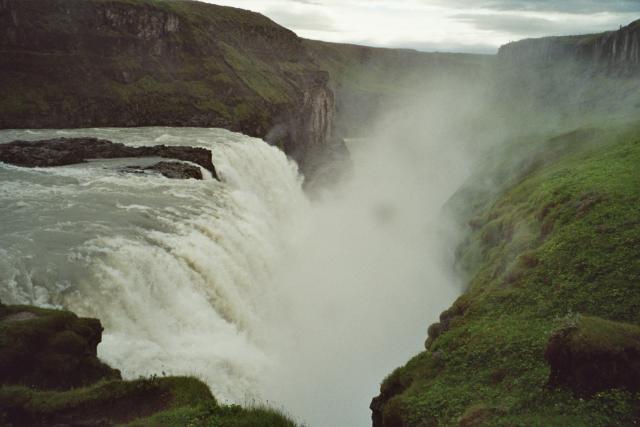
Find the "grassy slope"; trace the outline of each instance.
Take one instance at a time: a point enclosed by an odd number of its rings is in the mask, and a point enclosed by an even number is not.
[[[173,427],[196,426],[221,427],[296,427],[295,423],[275,409],[265,407],[245,408],[235,405],[219,405],[205,383],[193,378],[179,377],[148,378],[131,381],[121,381],[119,373],[100,362],[95,355],[96,346],[100,339],[102,328],[96,319],[81,319],[69,312],[24,306],[7,306],[0,304],[0,427],[65,425],[72,423],[87,425],[127,425],[141,427]]]
[[[476,205],[476,216],[471,222],[473,230],[460,255],[470,277],[469,289],[443,317],[450,329],[439,335],[440,325],[430,328],[429,350],[415,357],[404,367],[397,370],[384,381],[380,389],[389,393],[403,391],[385,405],[385,425],[476,425],[549,425],[582,426],[632,425],[640,407],[639,397],[624,391],[602,392],[587,400],[577,399],[570,390],[546,388],[550,370],[544,359],[546,345],[553,332],[575,322],[581,322],[586,335],[606,346],[605,333],[598,330],[603,321],[583,321],[585,315],[640,325],[640,223],[637,210],[640,203],[640,127],[627,131],[580,132],[573,135],[577,148],[581,139],[594,134],[600,148],[589,148],[532,165],[489,205]]]

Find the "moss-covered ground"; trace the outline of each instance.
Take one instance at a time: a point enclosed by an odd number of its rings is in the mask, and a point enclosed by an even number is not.
[[[0,427],[46,427],[54,425],[125,425],[143,427],[178,427],[191,426],[224,427],[296,427],[295,423],[276,409],[260,406],[244,408],[240,406],[219,404],[211,393],[207,385],[195,378],[181,377],[156,377],[127,381],[121,380],[119,372],[100,361],[96,355],[97,346],[101,339],[102,327],[98,320],[81,318],[70,312],[25,306],[8,306],[0,303]]]
[[[578,398],[571,389],[548,387],[550,368],[544,356],[548,341],[555,331],[581,323],[582,338],[575,344],[615,352],[621,341],[640,320],[640,132],[633,125],[630,130],[585,130],[565,136],[571,147],[533,164],[497,192],[497,197],[475,205],[469,227],[470,237],[461,245],[460,262],[470,280],[468,289],[441,318],[443,322],[431,328],[428,349],[391,374],[380,387],[388,400],[384,407],[384,426],[475,425],[518,426],[601,426],[636,425],[640,420],[640,395],[620,389],[600,391],[590,398]]]

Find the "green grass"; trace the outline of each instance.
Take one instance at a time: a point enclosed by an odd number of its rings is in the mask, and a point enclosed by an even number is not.
[[[120,374],[100,361],[95,355],[102,328],[98,320],[79,318],[71,312],[45,309],[28,306],[7,306],[0,303],[0,426],[44,426],[74,423],[85,425],[115,425],[180,427],[184,426],[231,427],[295,427],[296,424],[279,411],[268,407],[242,407],[235,405],[219,405],[206,384],[194,378],[182,377],[155,377],[126,381],[120,380]]]
[[[186,426],[229,427],[294,427],[298,425],[280,411],[269,407],[246,408],[236,405],[221,406],[210,403],[201,405],[194,405],[165,411],[148,418],[134,421],[125,426],[130,427],[182,427]]]
[[[173,427],[196,426],[219,427],[294,427],[298,425],[277,409],[265,407],[246,408],[236,405],[219,405],[214,398],[205,384],[194,378],[179,377],[153,378],[131,381],[115,381],[101,382],[89,387],[75,389],[62,392],[35,390],[19,386],[8,386],[0,388],[0,416],[4,413],[5,419],[14,420],[19,416],[19,424],[25,425],[42,426],[72,421],[86,423],[107,420],[110,424],[134,427]]]
[[[436,327],[428,343],[429,349],[392,374],[382,385],[382,391],[395,387],[402,392],[385,405],[385,416],[389,426],[401,419],[407,426],[429,425],[456,425],[462,419],[482,418],[482,425],[585,426],[634,425],[640,405],[639,396],[618,390],[599,393],[591,400],[577,399],[570,390],[550,390],[547,386],[550,370],[543,356],[550,336],[579,313],[582,320],[581,333],[576,345],[614,348],[622,342],[627,344],[640,320],[640,221],[637,216],[640,203],[640,133],[633,127],[627,131],[592,131],[574,134],[573,148],[556,157],[537,164],[504,188],[491,204],[477,204],[471,234],[459,252],[469,280],[469,290],[454,303],[453,317],[447,315],[449,330],[438,335]]]

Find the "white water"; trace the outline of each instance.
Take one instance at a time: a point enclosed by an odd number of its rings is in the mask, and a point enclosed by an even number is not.
[[[160,373],[194,375],[206,381],[219,399],[242,403],[258,400],[284,407],[298,419],[313,427],[370,425],[368,405],[383,377],[421,349],[427,326],[458,292],[445,270],[452,248],[443,244],[440,208],[465,174],[442,166],[460,157],[455,149],[443,151],[436,143],[407,144],[406,150],[375,141],[362,150],[355,150],[353,175],[340,189],[312,203],[303,194],[298,170],[280,151],[259,140],[217,129],[142,128],[59,131],[1,131],[0,141],[65,136],[95,136],[132,145],[158,144],[202,146],[211,150],[222,182],[170,180],[150,175],[123,175],[112,161],[60,168],[26,169],[0,165],[0,298],[3,302],[63,306],[84,315],[99,317],[107,329],[98,354],[129,378]]]

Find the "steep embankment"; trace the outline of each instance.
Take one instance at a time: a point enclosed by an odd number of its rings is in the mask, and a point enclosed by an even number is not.
[[[459,263],[469,278],[469,289],[430,328],[425,351],[388,377],[381,386],[381,395],[372,402],[374,426],[489,425],[541,425],[592,426],[624,425],[638,419],[640,406],[637,394],[640,358],[640,298],[637,287],[640,276],[640,225],[637,218],[640,182],[636,169],[640,158],[640,128],[622,132],[613,130],[576,132],[539,144],[534,160],[493,199],[476,205],[469,223],[469,236],[460,248]],[[557,150],[554,156],[545,155],[549,147]]]
[[[220,127],[264,138],[281,147],[307,168],[309,150],[322,151],[330,139],[334,110],[333,94],[328,85],[328,74],[320,69],[308,53],[302,41],[293,33],[259,14],[243,10],[189,1],[114,0],[0,0],[0,128],[48,128],[114,126],[145,126],[154,125]]]
[[[41,309],[25,306],[7,306],[0,304],[0,424],[4,426],[28,426],[75,425],[108,426],[113,425],[156,426],[214,425],[292,427],[296,425],[272,409],[244,409],[238,406],[219,405],[205,384],[193,378],[168,377],[121,381],[119,371],[109,368],[96,357],[96,351],[102,337],[102,327],[99,320],[80,318],[69,312]]]

